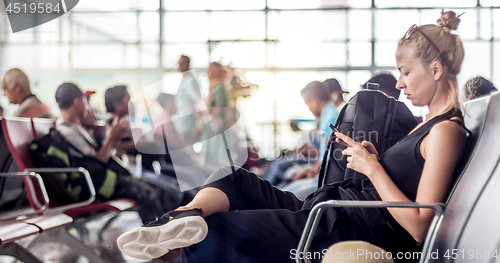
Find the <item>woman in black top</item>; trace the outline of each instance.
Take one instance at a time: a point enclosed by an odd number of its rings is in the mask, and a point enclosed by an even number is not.
[[[343,153],[349,157],[347,167],[367,176],[367,180],[363,181],[363,187],[369,199],[399,202],[444,202],[450,187],[453,173],[463,148],[466,135],[463,125],[457,95],[457,77],[465,54],[461,40],[449,31],[457,29],[459,19],[453,11],[442,13],[437,25],[412,26],[400,41],[396,53],[397,67],[401,74],[397,86],[416,106],[427,106],[429,110],[428,119],[417,127],[379,158],[374,146],[366,141],[359,143],[340,133],[336,133],[337,141],[347,146]],[[144,259],[156,258],[176,248],[181,248],[181,262],[294,262],[297,245],[310,210],[302,209],[303,202],[290,193],[281,191],[246,170],[225,167],[212,174],[208,183],[188,205],[169,213],[155,221],[123,234],[118,240],[118,246],[126,255]],[[415,241],[423,242],[434,214],[431,209],[405,208],[390,208],[379,216],[368,216],[331,208],[325,211],[309,251],[320,253],[333,243],[346,240],[364,240],[381,247],[391,252],[409,252],[416,249]],[[312,262],[318,262],[320,258],[314,257]]]

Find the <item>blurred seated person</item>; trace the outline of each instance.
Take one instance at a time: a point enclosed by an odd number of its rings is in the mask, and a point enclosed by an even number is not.
[[[319,130],[322,134],[319,151],[319,158],[310,166],[297,173],[293,178],[293,180],[297,180],[305,178],[313,178],[318,175],[326,146],[326,141],[331,132],[328,124],[334,124],[338,116],[339,112],[331,100],[332,94],[323,82],[313,81],[307,85],[301,92],[301,94],[306,104],[317,119],[319,124]],[[340,95],[344,93],[340,86],[339,87],[341,92]]]
[[[88,132],[88,133],[92,135],[94,139],[97,144],[97,148],[101,148],[102,144],[104,140],[104,135],[97,131],[99,127],[96,122],[95,111],[94,109],[90,108],[90,105],[87,114],[83,116],[84,117],[80,119],[80,123]],[[88,103],[90,98],[89,97],[93,94],[95,94],[95,91],[86,91],[84,94],[84,99],[87,100],[87,105],[89,105]]]
[[[105,104],[107,112],[112,114],[111,118],[107,120],[107,124],[112,124],[114,119],[125,120],[129,113],[129,109],[128,104],[130,100],[130,96],[125,85],[117,85],[107,89],[105,93]],[[117,155],[120,156],[125,153],[135,155],[138,153],[135,146],[131,133],[130,136],[124,137],[116,146]]]
[[[304,131],[299,128],[296,122],[291,121],[290,124],[292,130],[297,133],[300,133],[300,139],[298,143],[300,146],[294,149],[287,151],[283,151],[281,155],[278,158],[271,162],[266,170],[261,176],[276,186],[284,180],[291,179],[285,176],[285,171],[290,171],[291,166],[299,169],[305,165],[314,163],[319,155],[319,146],[322,140],[319,138],[321,137],[317,128],[308,131]]]
[[[312,192],[317,188],[317,176],[310,176],[313,174],[319,174],[319,166],[317,171],[312,168],[306,171],[307,175],[307,178],[300,180],[296,180],[296,181],[286,185],[278,185],[282,190],[289,191],[295,194],[297,198],[303,200]],[[399,96],[400,90],[396,89],[396,85],[397,81],[393,75],[388,73],[380,73],[375,75],[362,85],[366,88],[368,82],[378,84],[377,88],[382,91],[386,94],[393,97],[397,99]],[[294,171],[287,170],[284,174],[285,178],[290,176]],[[337,91],[337,94],[341,97],[344,92]],[[321,164],[322,158],[318,160]],[[329,90],[338,90],[337,88]],[[336,95],[332,95],[333,99]],[[330,84],[335,82],[330,81]],[[326,136],[329,136],[329,132]]]
[[[82,121],[90,126],[92,118],[88,117],[91,112],[88,108],[87,100],[84,97],[84,93],[75,84],[69,83],[63,83],[56,91],[56,101],[61,111],[61,117],[57,120],[56,129],[72,146],[85,156],[92,157],[108,165],[108,168],[116,172],[113,176],[106,178],[105,182],[111,180],[115,181],[103,185],[113,188],[105,191],[102,188],[96,189],[101,198],[109,199],[124,198],[130,198],[138,201],[139,205],[139,213],[144,223],[151,221],[160,216],[165,212],[179,204],[185,202],[184,198],[190,199],[192,196],[185,196],[173,185],[149,178],[133,178],[128,174],[124,174],[114,170],[109,164],[111,158],[113,158],[113,149],[122,139],[130,135],[130,125],[123,119],[114,118],[112,123],[108,128],[102,146],[98,147],[97,143],[92,136],[82,125]],[[78,154],[74,151],[70,151],[70,154]],[[111,193],[109,196],[105,193]]]
[[[38,99],[31,91],[30,82],[26,74],[21,70],[17,68],[12,68],[6,72],[3,76],[1,84],[5,95],[11,104],[18,104],[19,108],[11,115],[15,117],[42,118],[54,118],[49,108]]]
[[[483,77],[479,76],[476,77],[471,79],[467,81],[464,87],[464,93],[467,101],[470,100],[480,97],[486,96],[492,93],[492,92],[496,92],[497,90],[493,84],[488,80]]]
[[[374,83],[379,84],[379,85],[378,89],[382,91],[387,95],[393,97],[397,100],[399,99],[400,94],[400,90],[396,89],[396,85],[397,81],[395,77],[390,73],[386,72],[381,72],[376,74],[361,86],[363,89],[367,88],[369,82],[370,83]]]
[[[331,99],[331,101],[335,106],[338,112],[340,112],[346,103],[343,97],[343,94],[347,94],[350,92],[348,91],[343,90],[340,84],[337,79],[333,78],[324,81],[323,84],[326,88],[330,95]]]
[[[283,150],[281,154],[290,156],[293,155],[301,155],[305,157],[314,158],[318,156],[319,148],[319,134],[317,128],[310,130],[301,130],[295,120],[290,120],[290,127],[294,133],[300,133],[300,141],[302,144],[298,147],[294,149],[289,150],[287,149]]]

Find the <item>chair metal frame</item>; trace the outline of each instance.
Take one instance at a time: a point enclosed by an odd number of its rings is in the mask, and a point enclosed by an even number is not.
[[[333,200],[321,202],[313,207],[309,215],[298,246],[297,251],[297,255],[306,255],[309,249],[322,214],[326,208],[331,207],[337,208],[346,207],[371,208],[386,208],[390,207],[411,208],[429,208],[434,209],[435,213],[427,234],[422,251],[420,262],[428,262],[428,257],[429,249],[432,248],[435,238],[436,232],[442,219],[443,214],[446,206],[442,203],[427,203],[405,202],[364,201],[355,201]],[[295,261],[298,263],[306,262],[307,263],[312,263],[308,258],[295,257]]]
[[[49,198],[44,186],[43,180],[39,174],[34,171],[23,171],[25,172],[20,172],[0,173],[0,176],[15,177],[30,177],[36,179],[40,187],[41,192],[43,197],[43,204],[37,203],[41,204],[36,209],[32,207],[16,211],[8,212],[4,214],[0,215],[0,220],[3,220],[15,218],[19,216],[24,216],[42,213],[48,208],[49,204]],[[30,195],[36,196],[34,187],[30,180],[24,180],[28,183],[27,187]],[[36,198],[37,202],[39,200]]]

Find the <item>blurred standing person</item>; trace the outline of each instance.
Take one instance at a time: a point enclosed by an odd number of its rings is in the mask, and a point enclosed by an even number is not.
[[[223,68],[221,64],[217,62],[212,62],[209,66],[207,70],[207,74],[209,79],[209,91],[208,99],[210,108],[215,107],[229,107],[229,95],[226,87],[223,82],[227,75],[227,72]]]
[[[231,121],[229,106],[229,95],[226,87],[223,83],[227,73],[219,62],[212,62],[208,67],[207,72],[209,83],[209,94],[207,97],[207,104],[209,109],[210,119],[204,126],[201,136],[201,140],[203,144],[200,159],[202,165],[214,165],[218,167],[226,165],[229,157],[227,154],[224,142],[218,137],[214,138],[214,136],[222,132],[223,137],[224,135],[229,145],[237,139],[229,129],[228,125]]]
[[[21,70],[17,68],[12,68],[6,72],[3,76],[1,84],[4,91],[4,95],[8,98],[10,104],[19,104],[19,108],[11,115],[15,117],[42,118],[54,118],[49,108],[38,99],[31,91],[30,82],[26,74]]]
[[[196,106],[201,100],[201,94],[199,85],[195,77],[191,71],[190,73],[190,58],[184,55],[182,55],[179,60],[178,65],[178,69],[183,75],[183,77],[176,95],[177,118],[182,117],[182,119],[174,123],[176,130],[183,136],[186,143],[194,143],[197,138],[197,132],[195,128],[196,120],[194,115]]]

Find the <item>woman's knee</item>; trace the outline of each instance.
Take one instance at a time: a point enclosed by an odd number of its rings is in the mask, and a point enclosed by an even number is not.
[[[240,176],[249,173],[248,171],[243,168],[236,166],[227,165],[227,166],[222,167],[213,172],[207,180],[206,185],[218,181],[222,179],[233,181],[233,180],[236,176]]]

